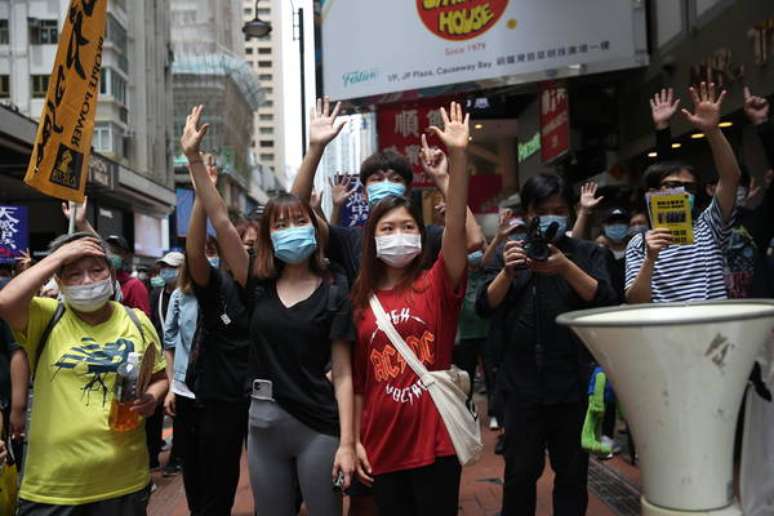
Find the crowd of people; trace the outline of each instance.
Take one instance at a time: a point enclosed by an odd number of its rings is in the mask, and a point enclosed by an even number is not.
[[[734,151],[718,126],[724,94],[705,82],[690,92],[693,108],[682,113],[707,139],[716,167],[711,177],[680,161],[662,160],[645,170],[642,194],[626,200],[606,201],[594,183],[583,184],[578,196],[558,173],[541,173],[522,184],[519,203],[502,210],[498,231],[487,239],[467,205],[469,118],[457,102],[442,110],[443,126],[429,129],[445,146],[445,152],[421,138],[421,164],[444,198],[440,224],[425,225],[411,190],[413,175],[408,159],[393,152],[377,152],[362,163],[359,178],[371,211],[364,227],[344,227],[324,217],[312,188],[323,151],[342,129],[338,105],[320,99],[312,111],[309,148],[290,193],[273,197],[260,216],[234,219],[217,190],[218,172],[212,156],[201,151],[208,128],[201,105],[192,109],[180,140],[196,193],[184,250],[168,252],[151,271],[132,271],[131,247],[120,234],[103,239],[88,225],[83,208],[73,215],[78,231],[53,240],[47,256],[34,265],[27,259],[11,279],[0,282],[0,401],[7,430],[1,456],[23,462],[17,515],[144,515],[152,489],[150,471],[158,467],[164,414],[173,418],[173,441],[165,474],[181,473],[191,515],[230,515],[245,447],[256,514],[286,516],[305,510],[312,515],[342,515],[344,494],[349,514],[450,515],[458,513],[461,473],[461,446],[437,399],[430,395],[428,375],[419,378],[413,361],[432,372],[460,371],[468,406],[474,407],[478,366],[487,392],[488,428],[501,432],[497,450],[505,460],[502,515],[535,514],[537,480],[543,475],[547,450],[554,473],[553,504],[557,516],[586,514],[589,453],[581,443],[593,357],[555,317],[567,311],[627,303],[690,302],[734,297],[773,297],[771,170],[754,182],[740,170]],[[674,245],[672,232],[651,223],[643,193],[669,189],[689,194],[694,220],[692,245]],[[671,91],[661,91],[651,101],[660,157],[672,156],[669,122],[680,104]],[[774,167],[774,141],[767,100],[747,94],[745,108]],[[337,209],[354,190],[347,178],[332,185]],[[144,418],[144,424],[115,425],[116,413]],[[615,438],[615,404],[603,428],[608,440]],[[133,377],[130,369],[140,355],[142,365]],[[206,235],[208,218],[216,237]]]

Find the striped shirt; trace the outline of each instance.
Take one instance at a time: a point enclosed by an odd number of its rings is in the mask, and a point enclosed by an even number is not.
[[[733,223],[734,215],[726,223],[716,198],[714,198],[709,207],[702,212],[694,223],[694,245],[668,246],[660,252],[655,264],[651,281],[651,301],[655,303],[701,301],[727,298],[725,278],[723,250],[728,240]],[[644,234],[637,234],[627,244],[625,270],[625,288],[629,289],[633,284],[645,258]]]

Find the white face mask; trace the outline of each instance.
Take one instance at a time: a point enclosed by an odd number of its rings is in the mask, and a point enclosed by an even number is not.
[[[409,264],[414,258],[420,254],[422,250],[421,235],[417,233],[396,233],[391,235],[375,236],[377,256],[386,264],[397,268],[402,268]]]
[[[86,313],[91,313],[96,311],[103,307],[110,299],[113,296],[114,288],[112,277],[105,280],[85,285],[62,286],[61,290],[66,305],[79,312]]]

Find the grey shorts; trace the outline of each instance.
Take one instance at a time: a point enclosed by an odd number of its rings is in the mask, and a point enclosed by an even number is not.
[[[81,505],[52,505],[19,499],[16,516],[145,516],[150,496],[150,484],[139,491],[115,498]]]

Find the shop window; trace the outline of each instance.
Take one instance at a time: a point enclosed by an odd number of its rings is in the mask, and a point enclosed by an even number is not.
[[[0,75],[0,98],[10,98],[10,75]]]

